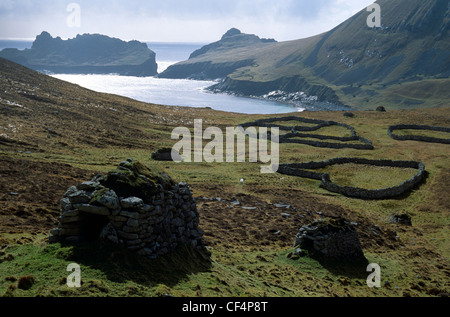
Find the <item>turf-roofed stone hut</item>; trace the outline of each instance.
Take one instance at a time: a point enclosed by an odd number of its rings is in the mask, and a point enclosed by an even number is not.
[[[50,243],[71,243],[90,242],[101,239],[113,242],[139,254],[153,258],[170,252],[182,245],[203,248],[202,232],[199,228],[199,216],[194,198],[190,189],[186,183],[177,183],[164,172],[157,172],[132,159],[120,163],[118,168],[105,175],[98,175],[91,180],[69,188],[61,200],[61,214],[57,228],[51,230],[49,239]]]

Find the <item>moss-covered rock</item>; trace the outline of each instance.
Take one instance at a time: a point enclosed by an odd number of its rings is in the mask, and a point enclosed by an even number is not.
[[[98,180],[104,186],[115,191],[114,192],[120,197],[129,197],[133,196],[142,198],[146,202],[151,201],[154,195],[158,192],[161,187],[166,190],[176,183],[165,173],[152,170],[139,162],[129,159],[121,163],[118,168],[110,172]]]

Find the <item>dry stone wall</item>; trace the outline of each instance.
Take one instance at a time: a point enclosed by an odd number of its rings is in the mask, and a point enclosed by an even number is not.
[[[239,125],[244,128],[256,126],[261,127],[273,128],[277,127],[282,131],[288,131],[290,132],[280,136],[279,143],[289,143],[304,144],[317,147],[340,149],[345,148],[350,148],[364,150],[373,150],[374,148],[372,142],[365,138],[358,136],[355,129],[352,126],[338,122],[304,118],[292,116],[279,118],[260,119],[254,122],[246,123]],[[343,127],[350,131],[351,136],[345,137],[322,135],[304,132],[312,132],[328,126],[338,126]],[[274,123],[277,122],[289,122],[292,121],[309,124],[315,124],[315,126],[285,126]],[[323,140],[328,140],[344,142],[360,141],[358,143],[347,143],[329,142]],[[318,141],[312,140],[306,140],[306,138],[318,139]]]
[[[118,169],[107,174],[97,176],[91,180],[69,188],[61,200],[61,214],[57,228],[51,230],[49,239],[51,243],[60,242],[66,243],[87,242],[99,239],[104,239],[123,246],[130,250],[152,258],[171,252],[181,245],[187,245],[200,248],[203,246],[202,237],[203,232],[199,228],[199,217],[195,201],[189,186],[185,183],[176,183],[165,173],[158,174],[148,169],[138,162],[129,159],[119,165]]]
[[[415,135],[398,135],[393,132],[399,130],[413,130],[432,131],[445,132],[450,133],[450,128],[442,127],[438,127],[423,125],[396,125],[388,127],[388,133],[391,138],[397,140],[405,141],[406,140],[410,140],[426,142],[437,143],[450,144],[450,139],[445,139],[425,136]]]
[[[426,177],[425,166],[422,162],[408,161],[376,160],[353,158],[336,158],[330,160],[319,162],[284,164],[280,165],[278,172],[282,174],[307,178],[321,180],[320,186],[325,189],[332,192],[341,194],[349,197],[365,199],[387,199],[399,196],[411,190],[418,185],[423,182]],[[413,168],[418,170],[417,174],[410,179],[397,186],[389,188],[373,190],[369,190],[361,188],[341,186],[334,183],[330,180],[330,175],[325,173],[319,173],[308,170],[313,169],[324,168],[331,165],[342,164],[352,164],[357,164],[406,168]]]

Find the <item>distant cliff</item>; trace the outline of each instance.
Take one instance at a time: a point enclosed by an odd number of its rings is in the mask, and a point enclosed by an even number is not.
[[[79,35],[75,38],[67,40],[63,40],[59,37],[54,38],[47,32],[42,32],[36,39],[33,44],[31,49],[26,49],[21,51],[16,49],[5,49],[0,52],[0,57],[10,60],[32,69],[43,72],[81,74],[100,74],[115,73],[126,76],[153,76],[157,74],[156,54],[148,48],[146,44],[136,41],[127,42],[117,39],[97,34],[89,34]]]
[[[224,34],[220,40],[202,47],[191,54],[189,60],[171,66],[158,76],[162,78],[184,78],[206,80],[212,80],[226,77],[226,76],[243,67],[251,66],[255,63],[253,58],[240,58],[240,54],[227,55],[231,51],[241,51],[242,55],[248,55],[252,50],[256,50],[265,47],[270,46],[277,42],[273,39],[264,39],[252,34],[245,34],[236,28],[232,28]]]
[[[273,39],[262,39],[255,35],[242,33],[241,31],[235,28],[232,28],[223,35],[220,41],[207,45],[195,51],[190,55],[190,59],[203,55],[207,53],[214,52],[242,47],[251,46],[260,44],[273,43],[277,42]]]

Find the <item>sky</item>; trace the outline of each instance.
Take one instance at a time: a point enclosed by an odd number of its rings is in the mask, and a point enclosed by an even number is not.
[[[373,3],[376,0],[145,0],[41,0],[0,0],[0,39],[33,39],[43,31],[47,31],[54,37],[58,36],[64,39],[75,37],[77,34],[96,33],[127,40],[137,40],[145,42],[182,42],[207,43],[219,40],[226,31],[233,27],[240,29],[244,33],[255,34],[264,38],[271,38],[281,41],[293,40],[316,35],[330,30]]]

